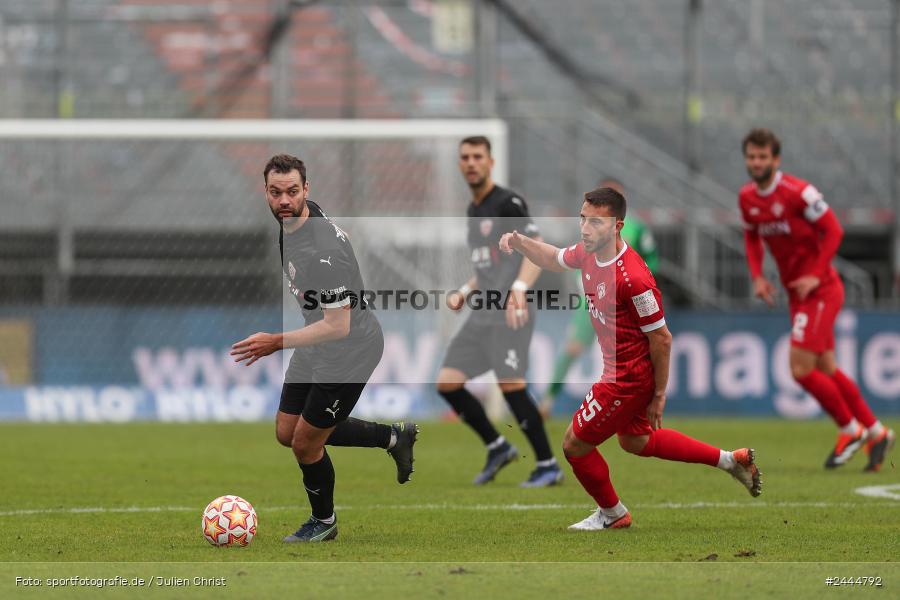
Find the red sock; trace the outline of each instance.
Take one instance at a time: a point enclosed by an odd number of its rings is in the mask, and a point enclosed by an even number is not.
[[[836,369],[832,376],[833,381],[835,382],[843,398],[845,403],[852,414],[864,427],[868,428],[875,424],[877,420],[862,396],[857,385],[839,369]]]
[[[667,460],[691,463],[699,463],[717,467],[720,456],[720,449],[694,439],[679,432],[671,429],[658,429],[650,434],[648,442],[639,455],[646,457],[655,457]]]
[[[836,382],[822,372],[814,369],[804,377],[796,380],[800,385],[818,401],[820,405],[831,417],[840,428],[847,425],[853,417]]]
[[[618,505],[619,499],[609,477],[609,469],[606,462],[597,450],[593,450],[586,455],[579,457],[565,456],[572,467],[575,475],[583,487],[595,500],[601,508],[610,508]]]

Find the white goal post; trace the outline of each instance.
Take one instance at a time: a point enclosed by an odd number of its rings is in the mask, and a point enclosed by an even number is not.
[[[465,209],[470,197],[458,168],[458,142],[465,137],[483,135],[491,140],[495,180],[502,185],[509,180],[508,127],[501,119],[355,119],[275,120],[251,119],[84,119],[0,120],[0,232],[49,235],[56,240],[56,273],[76,276],[103,270],[102,275],[125,277],[170,269],[140,255],[119,256],[113,246],[115,236],[134,234],[134,244],[144,243],[148,255],[168,250],[162,247],[225,231],[250,233],[269,230],[271,216],[255,198],[262,192],[262,167],[271,154],[286,152],[302,157],[309,169],[312,199],[320,200],[334,218],[351,219],[358,231],[372,231],[383,255],[395,255],[394,263],[409,271],[416,270],[406,262],[409,252],[421,247],[457,250],[465,245]],[[20,272],[29,256],[14,249],[9,256],[0,256],[0,271]],[[184,272],[201,274],[210,267],[200,260],[179,265]],[[451,265],[443,263],[433,271],[447,273]]]
[[[483,135],[490,139],[495,163],[493,179],[502,185],[508,183],[509,172],[508,151],[508,130],[505,121],[498,119],[299,119],[277,120],[249,119],[218,120],[192,119],[0,119],[0,140],[105,140],[120,139],[277,140],[310,138],[341,140],[383,140],[425,138],[448,138],[458,140],[468,136]]]

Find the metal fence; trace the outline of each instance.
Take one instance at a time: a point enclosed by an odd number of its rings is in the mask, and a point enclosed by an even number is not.
[[[0,116],[8,118],[59,117],[207,117],[312,118],[501,116],[511,124],[510,182],[525,194],[536,214],[563,214],[600,176],[612,174],[625,181],[644,216],[667,215],[654,225],[671,248],[666,273],[691,301],[728,307],[748,300],[738,231],[733,230],[736,190],[745,178],[738,143],[751,125],[769,125],[783,137],[785,168],[816,183],[854,236],[876,236],[886,243],[864,244],[853,258],[867,270],[845,263],[840,267],[858,304],[889,296],[896,261],[889,246],[896,219],[897,2],[893,0],[579,0],[566,3],[566,10],[540,0],[387,0],[311,2],[280,0],[189,2],[185,0],[11,0],[0,5]],[[682,227],[685,211],[701,214],[696,234]],[[4,198],[16,197],[17,189],[4,180],[0,186]],[[698,260],[710,261],[715,267],[698,271]]]

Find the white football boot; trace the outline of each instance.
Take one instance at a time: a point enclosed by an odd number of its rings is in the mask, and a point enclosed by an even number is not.
[[[631,514],[626,510],[625,514],[620,517],[613,519],[605,516],[599,506],[591,515],[581,521],[569,526],[568,529],[573,530],[589,531],[606,529],[627,528],[631,526]]]

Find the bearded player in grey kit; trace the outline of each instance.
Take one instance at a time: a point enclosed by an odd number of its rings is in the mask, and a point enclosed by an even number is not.
[[[276,437],[281,444],[291,448],[300,468],[313,514],[296,532],[284,538],[285,543],[333,540],[337,535],[337,521],[334,509],[335,470],[324,445],[385,448],[396,463],[398,483],[409,481],[413,468],[413,448],[419,428],[412,422],[387,425],[356,419],[349,416],[383,353],[384,341],[380,324],[362,297],[363,282],[357,261],[348,237],[315,202],[308,200],[309,186],[304,161],[289,155],[276,155],[269,160],[264,169],[265,192],[268,205],[281,226],[279,238],[284,273],[291,293],[299,303],[305,320],[304,328],[280,333],[257,333],[233,345],[231,353],[237,361],[250,365],[260,358],[282,349],[295,348],[286,374],[276,421]]]

